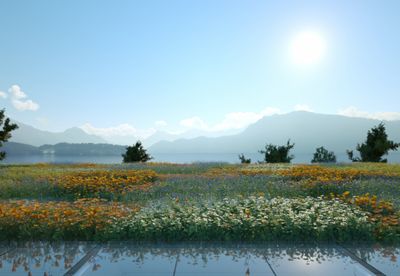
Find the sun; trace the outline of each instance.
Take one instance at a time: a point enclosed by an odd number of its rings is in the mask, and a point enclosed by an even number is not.
[[[303,65],[310,65],[318,63],[323,57],[326,49],[326,45],[325,41],[321,35],[315,32],[306,31],[300,33],[295,36],[290,46],[290,53],[292,61],[296,64]]]

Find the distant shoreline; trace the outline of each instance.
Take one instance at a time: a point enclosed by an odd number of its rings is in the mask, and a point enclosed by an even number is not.
[[[7,158],[0,163],[7,164],[23,164],[46,163],[64,164],[79,163],[117,164],[122,163],[122,158],[120,154],[106,155],[80,155],[46,154],[27,154],[23,155],[8,155]],[[187,163],[198,163],[217,162],[234,164],[239,162],[238,153],[186,153],[169,154],[169,153],[154,153],[149,153],[155,158],[150,161],[184,164]],[[309,164],[312,158],[312,154],[298,154],[294,153],[295,157],[291,162],[295,164],[300,164],[302,163]],[[388,155],[388,163],[396,164],[400,163],[400,152],[394,152]],[[262,155],[259,153],[244,153],[246,157],[251,158],[253,164],[262,160]],[[348,159],[346,154],[338,154],[337,159],[338,163],[350,163],[350,160]]]

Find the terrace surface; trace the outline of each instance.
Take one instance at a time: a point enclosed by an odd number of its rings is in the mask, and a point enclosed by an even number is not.
[[[66,242],[58,243],[36,242],[4,243],[0,245],[0,275],[172,275],[298,275],[400,275],[400,247],[382,247],[378,245],[367,245],[307,244],[303,245],[283,244],[271,244],[193,243],[146,244],[142,243],[106,243],[102,244],[87,242]]]

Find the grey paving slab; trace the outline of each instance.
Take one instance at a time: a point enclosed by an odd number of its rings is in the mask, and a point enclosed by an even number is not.
[[[318,276],[322,275],[327,276],[338,276],[336,275],[345,276],[353,276],[357,275],[361,276],[370,275],[374,275],[360,264],[354,261],[349,257],[344,255],[334,248],[302,247],[304,248],[283,248],[278,251],[275,250],[275,255],[272,251],[269,257],[269,261],[273,269],[278,276],[293,275],[306,275],[311,276],[313,275]]]
[[[382,272],[387,275],[396,275],[394,276],[400,275],[400,247],[384,246],[386,247],[376,246],[361,246],[357,247],[347,247],[347,249],[351,251],[359,257],[370,264],[378,269]]]
[[[4,244],[0,244],[0,256],[4,255],[6,253],[11,249],[13,249],[8,245]]]
[[[172,276],[191,275],[241,275],[248,276],[271,275],[321,275],[325,276],[336,275],[344,276],[349,275],[374,275],[356,260],[363,260],[387,275],[400,275],[399,263],[400,253],[400,248],[383,247],[379,249],[370,247],[347,248],[357,256],[352,258],[335,245],[327,246],[314,246],[246,244],[239,245],[209,244],[130,244],[124,243],[118,244],[66,243],[57,244],[39,243],[28,243],[16,246],[0,245],[0,251],[5,250],[4,254],[0,256],[0,275],[63,275],[69,271],[73,275],[95,275],[99,276],[136,275]]]
[[[81,275],[94,275],[98,276],[117,275],[148,275],[161,276],[166,275],[171,276],[173,273],[176,261],[176,255],[164,254],[157,254],[151,251],[147,252],[140,250],[136,251],[133,249],[123,248],[121,249],[113,247],[111,248],[104,248],[80,271]]]
[[[15,248],[0,256],[0,275],[41,275],[62,275],[73,265],[84,256],[86,252],[93,246],[85,243],[62,243],[58,244],[38,243],[17,244]]]
[[[230,275],[235,276],[252,275],[256,276],[261,275],[274,275],[265,259],[261,257],[250,254],[241,257],[233,256],[226,254],[222,254],[220,255],[211,255],[205,258],[198,259],[190,257],[180,256],[176,271],[176,276],[187,275]]]

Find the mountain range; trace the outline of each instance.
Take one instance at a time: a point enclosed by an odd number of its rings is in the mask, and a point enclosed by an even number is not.
[[[355,148],[356,144],[364,141],[368,130],[380,123],[380,121],[370,119],[349,117],[338,115],[330,115],[320,114],[302,111],[298,111],[280,115],[274,115],[265,117],[253,124],[249,126],[241,133],[234,135],[210,138],[211,137],[199,137],[192,139],[181,139],[170,142],[166,141],[159,142],[150,147],[149,151],[153,153],[173,154],[182,153],[238,153],[242,152],[247,153],[253,153],[263,149],[269,143],[281,145],[286,143],[289,139],[296,144],[293,151],[294,155],[314,152],[316,147],[323,146],[328,149],[343,154],[349,149]],[[400,143],[400,121],[386,121],[385,126],[390,139]]]
[[[237,134],[214,137],[201,136],[202,132],[194,132],[184,135],[175,135],[162,132],[158,132],[143,142],[151,154],[177,154],[210,153],[214,154],[235,153],[256,153],[264,148],[267,143],[282,145],[290,139],[295,145],[292,154],[310,154],[315,151],[316,147],[322,146],[339,154],[344,155],[347,149],[354,149],[358,143],[363,142],[369,129],[379,124],[380,120],[348,117],[340,115],[332,115],[320,114],[302,111],[298,111],[285,114],[268,116],[261,119]],[[73,128],[57,133],[39,130],[23,123],[18,123],[20,128],[12,133],[12,140],[4,146],[10,155],[15,154],[40,154],[44,152],[62,155],[64,154],[89,155],[120,155],[124,150],[125,146],[107,144],[105,140],[100,137],[89,134],[79,128]],[[400,142],[400,121],[384,121],[389,139]]]
[[[9,140],[12,142],[21,143],[34,146],[39,146],[47,144],[68,143],[106,143],[106,141],[100,137],[93,135],[88,134],[78,127],[70,128],[62,132],[53,132],[41,130],[20,122],[16,122],[19,128],[12,132],[12,138]]]
[[[116,134],[113,136],[108,136],[105,138],[85,132],[84,130],[78,127],[70,128],[62,132],[53,132],[41,130],[20,122],[13,120],[11,121],[16,122],[19,127],[18,129],[12,132],[12,137],[9,142],[20,143],[38,147],[44,145],[53,145],[61,143],[82,143],[105,144],[130,145],[135,143],[140,138],[133,136],[123,136]],[[179,133],[171,133],[163,131],[157,131],[153,134],[145,139],[142,139],[143,144],[146,148],[160,141],[173,141],[179,139],[189,139],[201,136],[214,137],[220,136],[224,134],[235,134],[240,132],[240,128],[239,130],[232,130],[228,132],[210,132],[199,130],[192,130]]]

